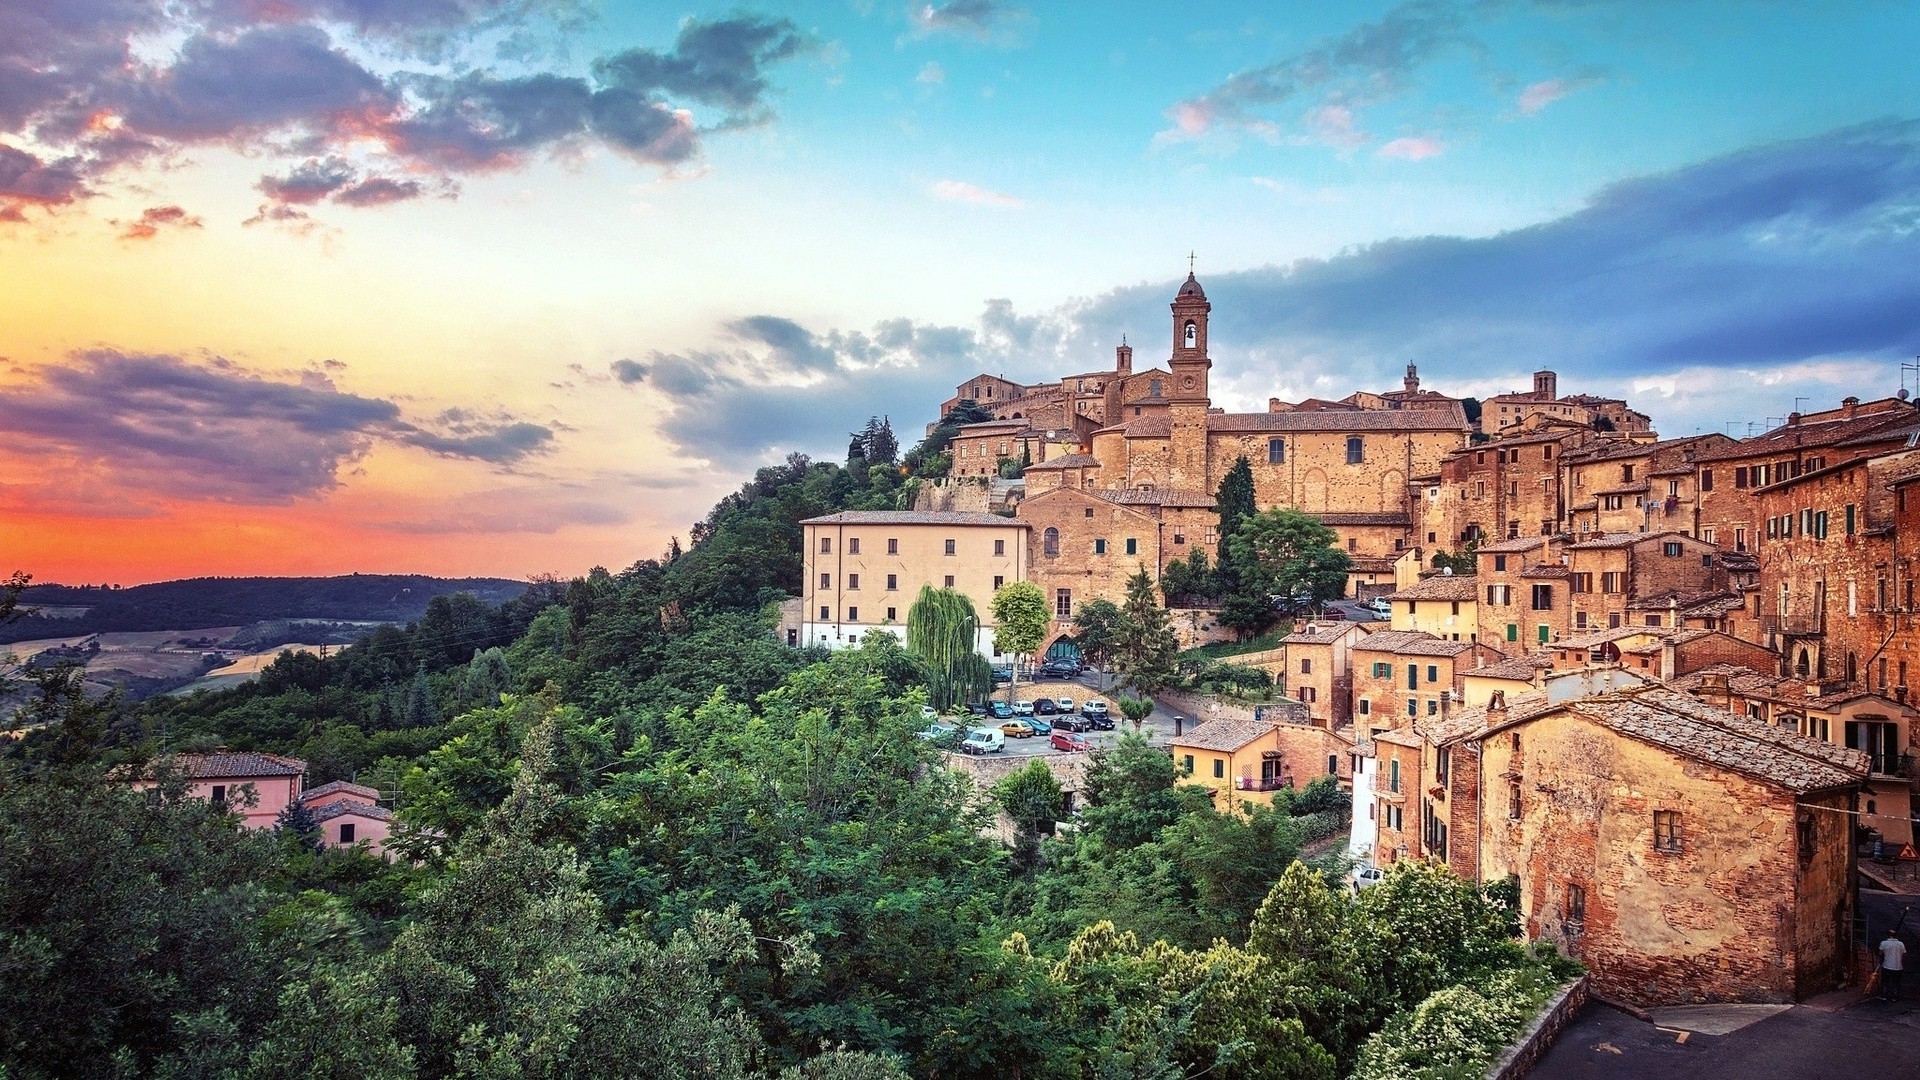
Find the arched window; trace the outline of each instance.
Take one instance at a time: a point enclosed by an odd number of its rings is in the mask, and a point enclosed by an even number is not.
[[[1795,672],[1798,677],[1805,678],[1810,674],[1810,659],[1808,650],[1803,647],[1798,650],[1795,665]]]
[[[1193,348],[1197,347],[1197,323],[1193,321],[1189,321],[1185,324],[1184,335],[1185,348]]]
[[[1060,537],[1059,530],[1054,527],[1049,527],[1044,530],[1043,537],[1043,555],[1051,557],[1059,555]]]
[[[1154,378],[1149,380],[1149,396],[1155,398],[1161,397],[1162,392],[1162,381],[1158,378]]]

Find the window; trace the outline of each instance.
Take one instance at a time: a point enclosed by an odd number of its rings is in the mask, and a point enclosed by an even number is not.
[[[852,622],[859,622],[858,607],[848,607],[847,621]]]
[[[1103,538],[1095,538],[1093,550],[1095,555],[1102,555],[1106,554],[1106,540]]]
[[[1311,658],[1302,658],[1300,662],[1300,674],[1311,674]]]
[[[1510,781],[1508,787],[1508,820],[1519,820],[1521,816],[1521,788],[1518,781]]]
[[[1390,761],[1389,791],[1397,794],[1400,790],[1400,761],[1396,758]]]
[[[1066,588],[1058,588],[1055,594],[1055,614],[1057,618],[1065,619],[1071,615],[1072,605],[1071,590]]]
[[[1679,853],[1682,849],[1683,838],[1679,812],[1671,810],[1653,811],[1653,821],[1654,831],[1653,844],[1654,850],[1669,853]]]
[[[1084,518],[1091,519],[1095,517],[1095,512],[1093,508],[1089,507],[1084,509]]]
[[[1308,703],[1312,703],[1317,701],[1317,693],[1316,688],[1309,686],[1302,686],[1297,688],[1297,693],[1301,701]]]
[[[1054,527],[1049,527],[1044,530],[1042,548],[1044,556],[1054,557],[1059,555],[1060,537],[1059,530]]]
[[[1363,439],[1358,436],[1350,436],[1347,440],[1347,448],[1346,457],[1349,464],[1362,463],[1364,459],[1363,452]]]
[[[1487,600],[1490,605],[1507,605],[1511,604],[1512,585],[1488,585],[1487,590]]]
[[[1668,557],[1679,557],[1682,553],[1682,543],[1670,541],[1663,544],[1663,554]]]
[[[889,538],[887,542],[887,555],[898,555],[899,551],[899,543],[897,538]]]
[[[1191,349],[1197,347],[1197,326],[1196,322],[1190,320],[1185,324],[1184,335],[1184,343],[1185,347]]]
[[[996,539],[994,542],[994,556],[1005,556],[1005,539]]]
[[[1493,569],[1497,572],[1503,572],[1507,570],[1507,557],[1503,554],[1495,554],[1493,557]]]
[[[1436,715],[1438,711],[1438,699],[1429,699],[1427,703],[1427,714],[1430,716]]]
[[[1583,887],[1577,884],[1569,883],[1567,887],[1566,906],[1564,916],[1566,923],[1578,925],[1584,923],[1585,911],[1585,891]]]
[[[1602,503],[1603,509],[1610,510],[1619,510],[1623,509],[1624,501],[1624,496],[1618,495],[1607,495],[1602,497]]]
[[[1587,629],[1589,625],[1589,617],[1587,612],[1583,611],[1575,612],[1575,627],[1579,629]]]
[[[1362,698],[1359,702],[1359,714],[1365,716],[1370,714],[1370,701]]]
[[[993,579],[993,587],[996,592],[1003,587],[1005,580],[1004,576],[1000,575],[995,575]]]
[[[1418,715],[1418,701],[1415,699],[1408,699],[1407,704],[1407,712],[1410,717]]]
[[[1631,464],[1622,464],[1622,476],[1621,478],[1623,482],[1631,482],[1634,478],[1635,465]]]
[[[1648,627],[1661,627],[1663,624],[1663,616],[1656,614],[1650,614],[1645,617],[1644,624]]]
[[[1407,689],[1418,689],[1418,665],[1414,664],[1407,664]]]
[[[1214,758],[1212,762],[1213,774],[1214,778],[1224,778],[1224,759]]]
[[[339,842],[342,844],[351,844],[355,842],[355,824],[350,822],[342,822],[339,827]]]
[[[1349,537],[1347,540],[1347,550],[1350,552],[1357,552],[1357,538]]]
[[[830,607],[824,605],[819,608],[819,617],[821,621],[826,621],[831,620]]]
[[[1125,551],[1127,555],[1132,556],[1138,554],[1137,540],[1134,538],[1127,538],[1125,545]]]
[[[1183,763],[1185,772],[1190,776],[1194,770],[1195,760],[1193,754],[1183,755]]]
[[[1845,529],[1845,534],[1849,536],[1856,535],[1856,504],[1847,504],[1844,509]]]
[[[1328,755],[1328,775],[1338,775],[1338,755]]]
[[[821,573],[819,579],[819,588],[823,590],[831,589],[831,573]]]
[[[1460,601],[1451,601],[1451,614],[1457,616],[1460,614]]]
[[[893,607],[886,607],[886,622],[897,622],[897,608]]]
[[[1393,671],[1391,662],[1375,662],[1372,666],[1372,675],[1377,678],[1388,678],[1392,677]]]
[[[822,554],[830,554],[832,542],[830,537],[821,535],[819,543],[819,552]]]
[[[1533,584],[1532,589],[1532,609],[1538,611],[1551,610],[1553,606],[1553,586],[1549,584]]]
[[[896,591],[898,588],[898,578],[896,574],[888,574],[886,577],[886,587],[887,591]]]
[[[222,805],[226,802],[227,790],[226,785],[213,785],[211,789],[211,801],[217,805]]]
[[[1285,442],[1283,438],[1270,438],[1268,445],[1268,460],[1270,464],[1279,464],[1285,462]]]
[[[1427,682],[1432,683],[1437,682],[1437,665],[1429,665],[1427,668]]]
[[[955,579],[954,575],[944,575],[944,587],[949,588],[953,588],[955,585]]]
[[[1603,572],[1601,576],[1601,590],[1603,594],[1621,594],[1624,590],[1624,572],[1613,571],[1615,572]]]
[[[1506,636],[1506,640],[1510,642],[1517,642],[1518,638],[1518,625],[1510,623],[1505,625]]]
[[[847,587],[849,591],[857,591],[859,588],[859,574],[849,574]]]
[[[1537,624],[1537,639],[1540,644],[1546,644],[1550,642],[1551,636],[1551,627],[1547,624]]]

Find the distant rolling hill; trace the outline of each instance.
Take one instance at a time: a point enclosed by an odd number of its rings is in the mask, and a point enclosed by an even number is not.
[[[516,598],[528,588],[526,582],[489,578],[446,579],[415,575],[354,575],[319,578],[244,577],[189,579],[122,588],[92,586],[38,585],[25,590],[21,606],[46,608],[45,614],[31,615],[0,627],[0,644],[108,632],[173,631],[246,625],[267,620],[304,619],[403,623],[420,617],[433,596],[466,592],[492,605]]]

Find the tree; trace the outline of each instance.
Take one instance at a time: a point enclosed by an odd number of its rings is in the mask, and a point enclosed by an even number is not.
[[[1009,683],[1008,700],[1013,701],[1019,670],[1019,659],[1033,653],[1045,638],[1050,622],[1045,596],[1038,585],[1027,581],[1014,581],[997,590],[992,600],[992,609],[996,624],[994,635],[994,650],[1014,657],[1012,677]]]
[[[316,854],[322,849],[320,824],[309,807],[303,802],[297,799],[286,804],[275,819],[275,830],[281,837],[303,849]]]
[[[1251,565],[1258,565],[1265,590],[1278,596],[1309,596],[1316,604],[1335,599],[1346,592],[1346,578],[1354,562],[1337,545],[1341,537],[1310,514],[1283,507],[1259,513],[1243,522],[1233,536],[1233,551],[1242,571]]]
[[[1458,575],[1470,575],[1477,572],[1477,552],[1480,542],[1477,536],[1469,540],[1458,555],[1438,550],[1431,558],[1431,566],[1437,571],[1450,571]]]
[[[1118,698],[1118,704],[1123,715],[1133,726],[1135,733],[1139,733],[1145,720],[1154,711],[1155,703],[1151,698],[1123,695]]]
[[[1231,538],[1238,532],[1242,522],[1258,513],[1255,485],[1248,457],[1241,455],[1223,478],[1216,494],[1216,508],[1221,519],[1216,562],[1224,568],[1232,564],[1233,554],[1230,544]]]
[[[438,714],[432,702],[426,667],[423,663],[416,671],[407,693],[402,714],[406,726],[416,728],[429,726],[438,722]]]
[[[1014,856],[1016,865],[1029,870],[1036,866],[1039,860],[1041,838],[1052,832],[1054,822],[1059,819],[1063,803],[1061,785],[1044,762],[1035,759],[1024,768],[1005,777],[992,787],[992,796],[1015,825]]]
[[[863,434],[866,460],[872,465],[894,465],[898,457],[898,443],[890,425],[890,418],[882,417],[876,422],[871,417]]]
[[[1216,575],[1209,565],[1205,549],[1196,545],[1191,549],[1187,558],[1171,562],[1162,578],[1161,587],[1169,606],[1191,606],[1196,602],[1213,598],[1217,590]]]
[[[1104,682],[1109,662],[1118,643],[1123,615],[1118,606],[1102,597],[1082,602],[1074,611],[1075,641],[1083,656],[1100,671]]]
[[[924,586],[908,613],[906,632],[906,650],[927,666],[928,698],[933,707],[943,712],[976,696],[984,694],[991,685],[979,683],[978,618],[970,599],[956,590]]]
[[[475,650],[462,679],[459,703],[461,708],[486,707],[498,705],[500,694],[513,689],[513,677],[503,650],[499,646],[483,650]]]
[[[1123,685],[1135,695],[1147,698],[1171,685],[1177,676],[1176,660],[1178,644],[1166,611],[1158,601],[1153,581],[1143,563],[1128,582],[1114,655],[1114,663]]]
[[[18,600],[31,581],[31,576],[23,572],[15,571],[7,578],[0,581],[0,626],[11,622],[26,613],[18,611]]]

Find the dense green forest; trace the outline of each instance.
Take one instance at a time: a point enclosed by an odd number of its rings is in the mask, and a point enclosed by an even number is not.
[[[274,577],[197,578],[118,588],[48,584],[31,586],[21,595],[22,616],[0,629],[0,643],[97,633],[198,629],[286,619],[404,622],[422,617],[433,598],[463,592],[494,606],[524,593],[527,583],[495,578],[444,579],[417,575],[352,575],[318,578]],[[34,606],[89,608],[83,616],[60,618],[38,617],[31,612]]]
[[[1523,951],[1509,904],[1431,866],[1405,866],[1357,897],[1342,886],[1342,867],[1296,860],[1344,796],[1325,782],[1249,814],[1219,813],[1164,752],[1131,737],[1092,757],[1075,830],[1051,837],[1061,792],[1042,767],[976,793],[919,732],[925,667],[885,634],[836,654],[787,648],[772,637],[769,606],[800,587],[802,519],[839,509],[903,506],[902,469],[856,452],[845,467],[797,458],[761,471],[662,557],[536,587],[501,605],[462,595],[437,597],[408,625],[385,627],[332,658],[290,653],[246,687],[136,705],[89,699],[59,672],[37,672],[23,737],[0,744],[0,1073],[8,1077],[611,1077],[954,1078],[1439,1076],[1516,1030],[1561,970]],[[399,861],[316,847],[298,825],[252,834],[173,784],[144,796],[114,782],[116,771],[214,745],[294,753],[310,761],[310,785],[352,776],[397,798]],[[1019,834],[1009,847],[982,828],[1002,809]]]

